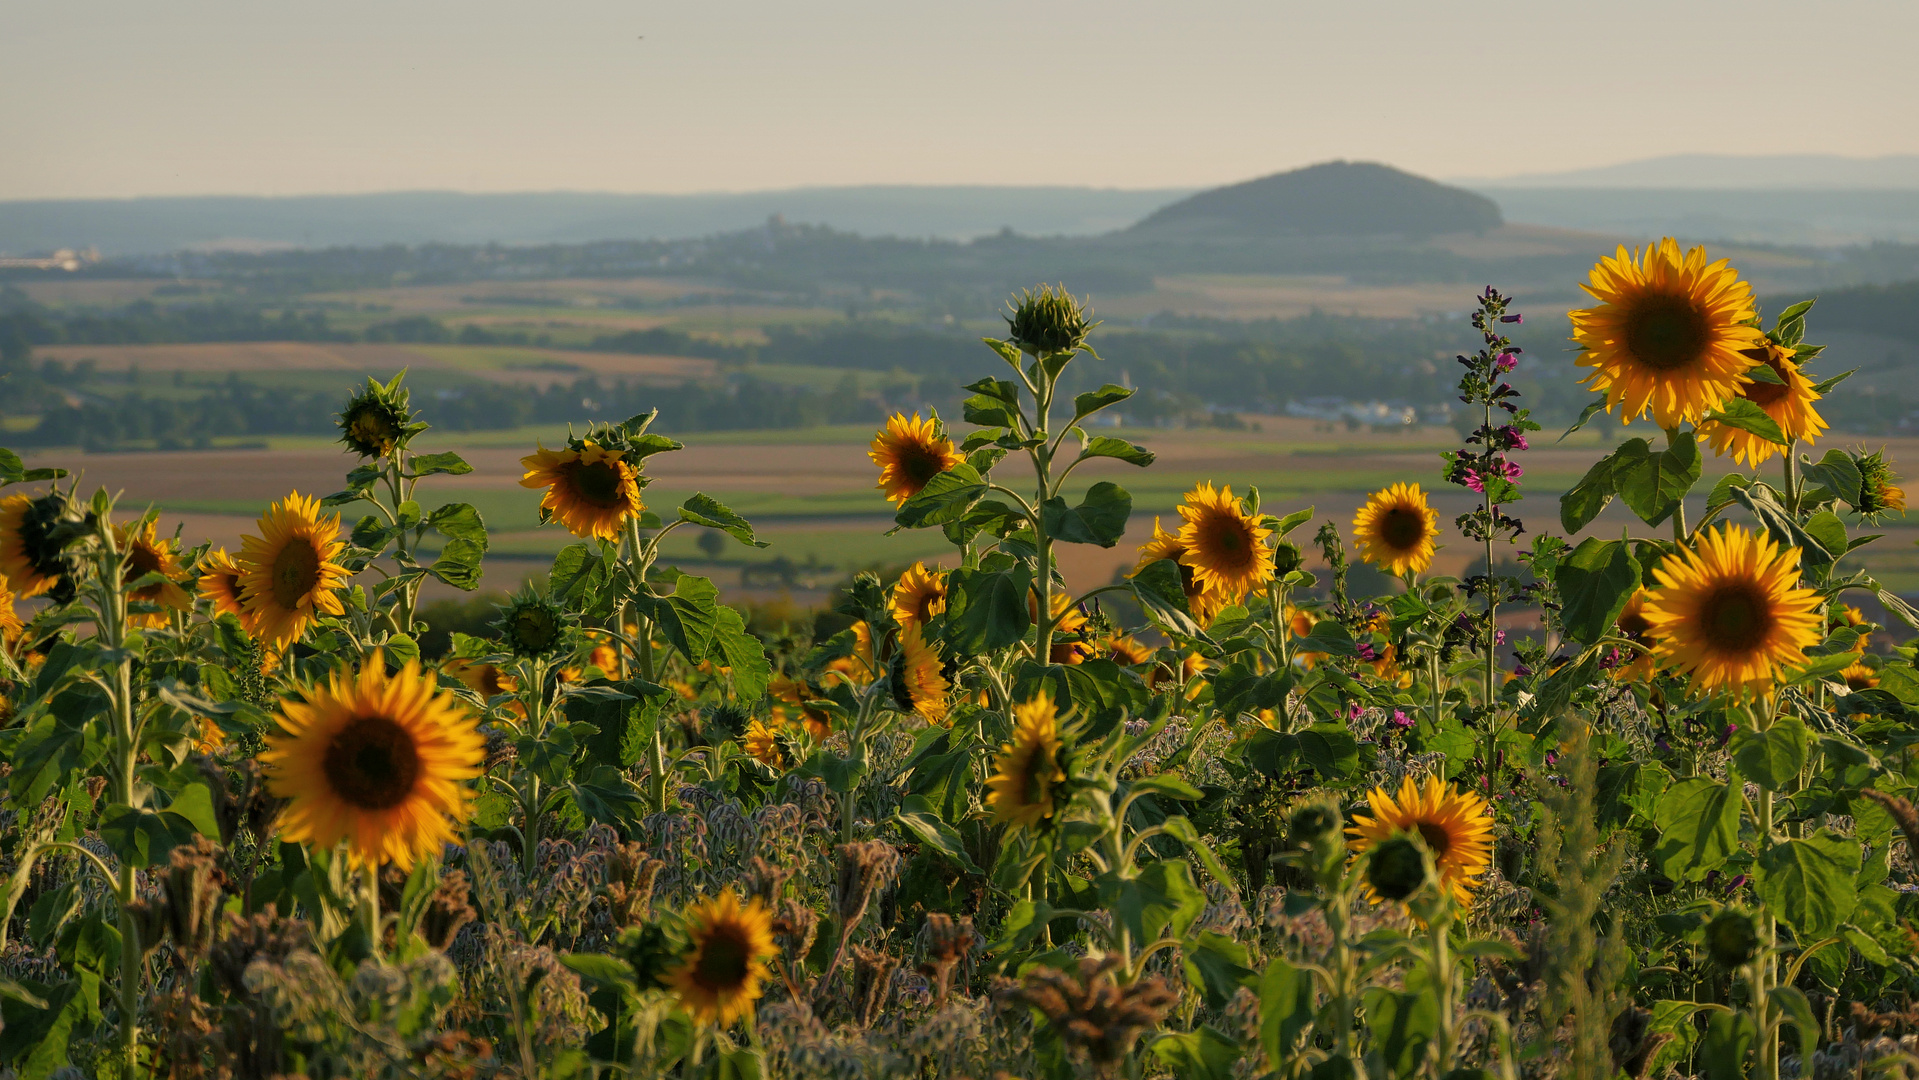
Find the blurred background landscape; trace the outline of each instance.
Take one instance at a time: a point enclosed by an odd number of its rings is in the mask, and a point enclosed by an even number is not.
[[[658,426],[690,448],[652,461],[654,505],[707,490],[755,521],[773,546],[757,552],[682,533],[674,556],[748,600],[808,609],[855,570],[940,554],[938,536],[894,534],[864,446],[888,413],[934,410],[955,421],[962,387],[1000,365],[982,345],[1011,291],[1057,281],[1094,305],[1100,360],[1073,367],[1086,388],[1113,381],[1142,391],[1109,415],[1160,461],[1134,480],[1133,533],[1115,549],[1074,549],[1066,570],[1089,585],[1132,567],[1134,544],[1200,479],[1259,486],[1268,506],[1312,505],[1343,526],[1366,492],[1398,478],[1438,483],[1438,451],[1457,443],[1453,356],[1477,339],[1463,320],[1473,294],[1489,283],[1515,295],[1525,359],[1512,380],[1548,430],[1527,457],[1529,500],[1515,510],[1537,530],[1557,530],[1557,499],[1616,432],[1587,430],[1553,443],[1584,406],[1566,315],[1596,258],[1669,235],[1731,260],[1754,284],[1767,314],[1816,295],[1808,339],[1828,345],[1818,373],[1859,372],[1820,408],[1836,430],[1822,445],[1884,445],[1903,468],[1919,451],[1919,158],[1903,76],[1867,66],[1878,113],[1846,119],[1847,152],[1799,152],[1806,139],[1712,141],[1675,130],[1517,155],[1440,154],[1401,118],[1298,118],[1299,97],[1236,101],[1266,119],[1258,138],[1189,131],[1148,107],[1126,114],[1139,141],[1053,155],[1020,134],[928,151],[936,122],[872,133],[813,127],[817,159],[768,135],[783,112],[759,98],[751,118],[713,84],[655,85],[652,98],[705,133],[738,131],[747,150],[694,141],[597,189],[602,172],[528,172],[522,148],[540,149],[528,115],[509,110],[488,157],[463,128],[384,159],[329,126],[295,150],[285,131],[236,133],[191,112],[219,87],[153,67],[154,101],[125,104],[134,119],[165,106],[181,145],[124,160],[102,156],[130,119],[9,120],[8,138],[43,155],[0,193],[0,443],[166,507],[169,522],[232,547],[270,498],[336,489],[346,467],[332,417],[354,383],[404,370],[433,432],[423,445],[463,452],[477,471],[450,480],[496,530],[486,587],[499,592],[539,569],[570,537],[537,524],[537,496],[518,487],[519,457],[583,424],[660,408]],[[196,39],[238,88],[256,86],[290,123],[324,105],[279,86],[233,54]],[[1895,518],[1872,569],[1901,592],[1919,592],[1918,532]],[[699,20],[684,13],[622,35],[621,46],[670,53]],[[411,100],[357,68],[375,87],[348,102],[374,132],[378,107]],[[345,14],[293,51],[290,80],[319,79],[318,50]],[[941,67],[917,101],[977,112]],[[1169,167],[1154,140],[1176,149],[1203,137],[1233,149]],[[70,27],[43,12],[23,42],[55,43]],[[414,11],[388,29],[435,56]],[[766,30],[736,46],[749,55],[780,56]],[[345,180],[308,160],[372,162]],[[534,95],[556,106],[577,88],[559,84]],[[1590,528],[1616,531],[1615,508]]]

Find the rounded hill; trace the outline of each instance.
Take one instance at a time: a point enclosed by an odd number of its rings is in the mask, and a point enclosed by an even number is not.
[[[1125,234],[1144,238],[1249,239],[1319,236],[1354,236],[1392,234],[1414,236],[1487,231],[1503,224],[1498,206],[1486,197],[1380,164],[1334,161],[1205,191],[1161,208],[1131,227]]]

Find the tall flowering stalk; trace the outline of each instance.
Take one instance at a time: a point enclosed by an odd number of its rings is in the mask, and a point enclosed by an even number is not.
[[[1481,424],[1467,436],[1464,448],[1443,453],[1447,481],[1479,493],[1482,505],[1455,520],[1456,529],[1465,537],[1483,544],[1486,572],[1465,579],[1468,595],[1483,596],[1485,605],[1482,642],[1485,649],[1484,698],[1486,744],[1484,768],[1490,793],[1497,759],[1499,726],[1495,706],[1497,695],[1497,649],[1501,636],[1496,623],[1500,601],[1519,596],[1519,581],[1495,573],[1494,542],[1512,543],[1525,530],[1522,522],[1503,509],[1523,498],[1518,482],[1524,471],[1510,455],[1530,448],[1526,435],[1540,426],[1529,419],[1529,411],[1514,404],[1520,394],[1503,378],[1516,368],[1521,350],[1514,346],[1501,328],[1523,322],[1523,315],[1507,312],[1511,299],[1489,286],[1477,297],[1478,309],[1472,315],[1472,325],[1482,333],[1483,347],[1475,353],[1456,357],[1465,371],[1458,385],[1460,402],[1482,409]]]

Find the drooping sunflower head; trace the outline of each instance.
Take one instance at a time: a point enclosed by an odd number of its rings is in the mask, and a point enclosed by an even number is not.
[[[1682,671],[1707,693],[1723,689],[1737,696],[1767,695],[1779,673],[1804,661],[1804,650],[1818,642],[1824,623],[1817,592],[1799,586],[1799,550],[1784,548],[1737,525],[1702,531],[1691,548],[1665,558],[1653,572],[1657,583],[1642,609],[1661,665]]]
[[[339,538],[339,516],[321,519],[319,500],[294,493],[272,505],[259,520],[260,536],[244,536],[240,558],[242,601],[256,632],[270,649],[281,651],[300,638],[319,614],[341,615],[345,610],[337,594],[350,575],[347,569],[334,561],[346,545]]]
[[[848,654],[840,656],[827,663],[825,670],[827,677],[834,680],[843,680],[857,686],[862,686],[872,683],[877,675],[872,628],[864,619],[855,621],[847,630],[851,637],[851,647]]]
[[[390,677],[379,651],[365,661],[357,676],[343,669],[335,672],[327,683],[282,700],[278,720],[280,733],[269,737],[260,758],[271,794],[289,801],[279,817],[280,839],[328,848],[344,840],[355,865],[394,864],[405,869],[458,837],[454,827],[471,816],[472,793],[466,782],[480,774],[486,743],[469,713],[413,661]]]
[[[1090,321],[1092,311],[1064,289],[1063,284],[1057,288],[1043,284],[1037,292],[1025,290],[1008,302],[1008,313],[1003,317],[1008,325],[1008,340],[1027,354],[1038,356],[1071,352],[1081,348],[1097,323]]]
[[[1477,794],[1461,791],[1436,776],[1429,776],[1423,784],[1408,776],[1396,795],[1383,788],[1375,788],[1369,795],[1370,814],[1355,814],[1353,826],[1347,830],[1349,848],[1357,857],[1399,834],[1416,835],[1431,856],[1441,884],[1461,906],[1469,905],[1478,879],[1491,867],[1493,819],[1487,802]],[[1368,885],[1368,892],[1376,901],[1379,894]]]
[[[778,954],[772,931],[772,916],[758,896],[742,903],[736,893],[729,890],[690,906],[684,915],[691,948],[679,965],[664,976],[683,1008],[700,1023],[727,1027],[749,1012],[761,993],[761,985],[769,975],[766,961]]]
[[[150,575],[161,575],[165,580],[137,587],[128,594],[131,600],[172,610],[187,611],[192,609],[192,597],[177,582],[183,574],[175,541],[157,537],[156,522],[149,520],[142,523],[116,526],[116,539],[126,558],[122,574],[123,582],[130,585]],[[151,628],[166,626],[170,618],[165,611],[128,613],[128,622],[132,625]]]
[[[909,420],[904,414],[894,414],[872,441],[868,456],[881,469],[877,487],[883,490],[888,501],[902,503],[918,493],[936,476],[965,460],[965,456],[943,433],[936,417],[922,420],[916,411]]]
[[[1130,667],[1150,662],[1155,657],[1155,649],[1130,634],[1116,634],[1106,640],[1105,645],[1107,657],[1122,666]]]
[[[1859,608],[1851,605],[1835,603],[1829,607],[1827,615],[1827,635],[1841,628],[1850,629],[1859,635],[1854,646],[1862,651],[1868,648],[1871,634],[1878,627],[1867,618]]]
[[[570,650],[575,644],[566,612],[544,595],[528,585],[513,595],[493,625],[499,630],[502,643],[516,656],[527,658],[552,657]]]
[[[542,523],[556,519],[575,536],[617,541],[627,521],[643,513],[640,475],[619,451],[600,446],[590,440],[557,451],[539,447],[535,453],[520,460],[526,471],[519,483],[524,488],[545,490],[540,507]]]
[[[400,442],[414,433],[415,426],[410,408],[410,392],[399,385],[404,372],[386,386],[369,377],[366,387],[354,393],[336,420],[342,433],[340,441],[363,458],[382,458],[392,453]]]
[[[1190,612],[1198,623],[1206,626],[1230,601],[1222,594],[1209,592],[1199,578],[1194,567],[1184,560],[1187,548],[1179,533],[1164,531],[1156,515],[1151,537],[1138,548],[1139,558],[1130,576],[1136,575],[1150,564],[1162,560],[1172,560],[1177,567],[1181,578],[1181,586]]]
[[[1879,684],[1880,680],[1878,671],[1861,660],[1856,660],[1838,673],[1839,677],[1845,682],[1849,691],[1856,691],[1876,688]]]
[[[1798,367],[1791,350],[1768,340],[1757,347],[1740,351],[1752,362],[1737,395],[1758,405],[1778,426],[1787,439],[1812,444],[1828,427],[1813,407],[1820,398],[1812,382]],[[1755,468],[1785,450],[1781,446],[1746,430],[1714,421],[1703,421],[1699,427],[1717,454],[1732,453],[1735,459]]]
[[[4,575],[0,575],[0,650],[9,649],[24,630],[25,624],[19,615],[14,596],[8,586]],[[0,712],[4,712],[4,707],[0,707]]]
[[[1709,264],[1703,246],[1682,253],[1675,239],[1667,238],[1637,254],[1623,247],[1593,267],[1590,283],[1581,286],[1599,303],[1570,313],[1575,339],[1584,350],[1576,363],[1594,369],[1584,382],[1607,395],[1608,412],[1619,406],[1624,423],[1651,411],[1655,423],[1666,428],[1697,421],[1735,395],[1752,360],[1740,351],[1764,346],[1750,286],[1723,260]]]
[[[1419,484],[1396,483],[1371,495],[1354,517],[1355,538],[1361,558],[1396,576],[1423,573],[1431,566],[1436,550],[1434,542],[1438,534],[1438,514],[1428,503],[1426,495]]]
[[[891,595],[891,610],[895,621],[903,627],[909,623],[924,625],[934,617],[945,611],[947,602],[946,573],[938,568],[929,571],[922,562],[916,562],[900,578]]]
[[[781,740],[783,725],[775,726],[763,720],[754,719],[747,726],[741,740],[742,749],[750,757],[776,770],[785,769],[787,759]]]
[[[1067,779],[1062,758],[1064,743],[1061,735],[1059,718],[1051,695],[1043,692],[1026,703],[1014,706],[1012,740],[1004,744],[995,759],[995,774],[988,780],[989,800],[996,821],[1034,830],[1050,823],[1059,809],[1061,790]]]
[[[17,494],[0,498],[0,574],[4,574],[9,588],[20,600],[48,593],[58,604],[74,597],[77,561],[66,549],[93,521],[91,513],[83,512],[66,493],[56,490],[39,497]]]
[[[942,661],[938,646],[925,640],[920,623],[907,623],[900,633],[900,648],[894,657],[893,688],[895,701],[903,711],[910,711],[931,723],[943,723],[947,716],[950,685],[942,670]]]
[[[768,694],[776,700],[797,709],[801,723],[809,735],[816,740],[824,739],[831,734],[833,714],[821,704],[822,695],[804,681],[779,674],[769,679]],[[780,706],[775,706],[777,717],[783,719],[786,711]]]
[[[1179,512],[1184,522],[1178,536],[1185,549],[1179,562],[1192,568],[1201,588],[1234,601],[1274,577],[1274,565],[1265,541],[1273,533],[1255,516],[1246,512],[1228,484],[1216,490],[1205,481],[1186,494]]]
[[[244,627],[250,620],[245,611],[241,583],[243,568],[221,547],[212,550],[201,560],[197,585],[199,597],[208,601],[213,617],[228,613],[240,619]]]
[[[1906,500],[1903,490],[1894,483],[1896,479],[1883,452],[1857,453],[1852,457],[1861,477],[1861,500],[1855,508],[1861,516],[1873,520],[1892,512],[1905,512]]]

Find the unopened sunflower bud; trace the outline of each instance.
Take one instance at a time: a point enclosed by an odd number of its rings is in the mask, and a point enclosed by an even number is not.
[[[1863,516],[1873,517],[1893,511],[1903,511],[1907,508],[1904,491],[1894,483],[1895,477],[1883,452],[1852,454],[1852,459],[1860,477],[1860,497],[1855,509]]]
[[[528,589],[514,595],[494,625],[500,630],[503,643],[516,655],[523,657],[537,657],[559,654],[565,645],[567,624],[564,613],[546,597]]]
[[[405,436],[412,420],[408,391],[396,386],[392,391],[370,378],[367,386],[353,395],[338,416],[338,426],[342,433],[340,441],[364,458],[382,458],[388,456]]]
[[[1337,811],[1328,804],[1320,802],[1310,802],[1294,810],[1288,821],[1288,836],[1294,845],[1303,848],[1315,848],[1330,841],[1335,842],[1339,839],[1341,820]]]
[[[1081,348],[1090,332],[1097,324],[1088,321],[1090,311],[1061,287],[1042,285],[1038,292],[1026,291],[1009,304],[1010,314],[1004,317],[1008,325],[1008,340],[1026,353],[1038,356],[1073,352]]]
[[[1282,577],[1300,568],[1303,561],[1303,553],[1299,546],[1288,541],[1280,541],[1273,550],[1273,561],[1276,574]]]
[[[1366,878],[1373,891],[1386,900],[1403,901],[1415,893],[1427,882],[1428,866],[1425,851],[1418,842],[1406,836],[1394,836],[1373,848],[1366,859]]]
[[[1735,908],[1727,908],[1714,917],[1708,924],[1706,930],[1707,950],[1713,961],[1726,968],[1736,968],[1752,960],[1758,951],[1759,941],[1754,921],[1748,913]]]

